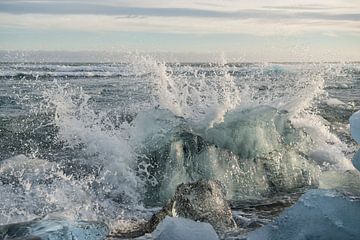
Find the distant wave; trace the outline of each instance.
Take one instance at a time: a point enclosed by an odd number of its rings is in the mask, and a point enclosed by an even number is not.
[[[111,77],[131,78],[134,77],[144,77],[149,75],[151,73],[141,74],[139,75],[135,74],[131,74],[129,75],[123,74],[116,72],[107,72],[85,71],[81,71],[59,72],[52,72],[45,71],[41,72],[0,72],[0,79],[17,79],[15,80],[23,79],[27,79],[48,78],[52,78],[56,77],[61,78],[77,78],[81,77],[88,78]]]

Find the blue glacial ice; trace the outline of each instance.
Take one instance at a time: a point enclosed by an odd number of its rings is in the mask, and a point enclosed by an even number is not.
[[[43,219],[37,219],[29,222],[19,223],[7,225],[0,226],[0,239],[27,239],[56,240],[100,240],[105,239],[109,232],[108,227],[103,223],[98,222],[82,221],[73,222],[62,218],[52,217],[50,218],[46,217]]]
[[[349,120],[350,122],[350,128],[351,134],[354,140],[356,140],[360,145],[360,111],[357,111],[351,116]],[[352,160],[354,167],[360,171],[360,149],[354,156]]]
[[[331,190],[321,190],[311,190],[305,193],[294,206],[282,213],[278,219],[273,222],[273,223],[252,232],[243,238],[249,240],[286,240],[290,239],[295,240],[311,240],[315,239],[320,240],[356,240],[360,239],[360,203],[359,199],[346,197],[338,192]]]
[[[357,111],[351,116],[349,120],[350,122],[350,128],[351,134],[354,140],[356,140],[360,145],[360,111]]]
[[[353,165],[356,169],[360,171],[360,150],[353,156],[352,161]]]
[[[153,238],[157,240],[200,240],[204,239],[209,240],[217,240],[219,239],[215,231],[212,226],[208,223],[198,222],[188,219],[179,217],[166,217],[158,226],[152,234]]]

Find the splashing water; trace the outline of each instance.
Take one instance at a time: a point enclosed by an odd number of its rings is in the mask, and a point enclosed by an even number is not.
[[[333,169],[353,169],[347,154],[351,146],[332,131],[332,122],[327,122],[319,112],[318,106],[326,96],[327,79],[335,72],[326,65],[304,64],[233,64],[222,61],[216,64],[174,64],[158,62],[150,57],[132,56],[127,64],[68,65],[28,65],[6,66],[11,74],[0,75],[9,98],[1,98],[8,106],[0,110],[6,112],[8,118],[1,116],[0,134],[9,141],[2,143],[1,156],[14,156],[0,158],[0,188],[1,194],[0,215],[0,224],[19,222],[51,214],[65,216],[70,219],[96,220],[105,222],[112,227],[133,216],[139,219],[147,217],[153,211],[143,206],[159,206],[170,197],[179,183],[204,179],[218,179],[226,186],[229,200],[262,199],[280,192],[292,192],[309,186],[316,187],[322,171]],[[31,72],[34,67],[38,78],[32,78]],[[20,80],[17,71],[26,75]]]

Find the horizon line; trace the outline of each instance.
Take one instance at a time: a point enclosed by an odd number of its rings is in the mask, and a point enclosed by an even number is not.
[[[293,59],[285,60],[272,60],[267,58],[252,60],[247,59],[255,56],[241,54],[240,52],[215,51],[213,52],[196,52],[158,51],[150,51],[130,50],[126,51],[122,50],[0,50],[0,63],[19,63],[23,62],[30,63],[90,63],[128,63],[131,56],[146,57],[150,57],[157,61],[168,63],[183,63],[181,64],[200,63],[228,64],[247,63],[274,63],[272,64],[290,63],[294,64],[299,63],[314,63],[318,64],[323,63],[360,63],[360,59],[344,60],[338,60],[334,59],[328,60],[306,60],[302,59],[301,61]],[[191,58],[191,57],[198,58],[191,60],[185,58]],[[120,57],[124,59],[113,59]],[[93,59],[88,59],[89,56]],[[183,58],[182,60],[176,58]],[[81,54],[78,56],[75,54]]]

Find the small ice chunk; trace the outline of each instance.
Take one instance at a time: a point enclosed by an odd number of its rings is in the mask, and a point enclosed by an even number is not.
[[[351,134],[354,140],[358,142],[360,145],[360,111],[357,111],[351,116],[349,120],[350,122],[350,128]]]
[[[353,157],[352,162],[353,166],[359,171],[360,171],[360,149]]]
[[[179,217],[166,217],[158,226],[152,234],[155,240],[200,240],[204,239],[209,240],[217,240],[219,239],[215,231],[212,226],[208,223],[198,222],[188,219]]]
[[[358,240],[360,236],[360,230],[359,226],[360,220],[360,202],[344,196],[335,191],[323,190],[310,190],[303,195],[296,204],[281,214],[281,216],[272,223],[250,233],[242,239],[253,240],[273,239],[280,240],[286,240],[290,239],[295,240],[318,239],[320,240],[337,239]]]

